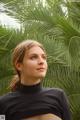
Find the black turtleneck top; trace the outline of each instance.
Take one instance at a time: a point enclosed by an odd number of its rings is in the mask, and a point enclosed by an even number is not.
[[[63,120],[71,120],[70,117],[70,113],[68,104],[67,99],[64,92],[63,91],[63,90],[55,88],[42,88],[40,83],[37,84],[32,86],[27,86],[20,84],[20,86],[18,87],[16,91],[8,93],[5,95],[0,97],[0,115],[5,115],[6,119],[7,120],[20,120],[34,116],[39,115],[50,113],[54,114],[61,118]]]

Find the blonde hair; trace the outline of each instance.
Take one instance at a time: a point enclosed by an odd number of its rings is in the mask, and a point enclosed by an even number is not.
[[[42,44],[34,40],[27,40],[23,41],[16,46],[13,52],[12,57],[12,62],[16,72],[17,73],[13,78],[10,84],[11,91],[12,90],[16,90],[16,89],[18,86],[20,82],[20,71],[17,69],[15,64],[19,62],[20,63],[24,62],[23,61],[24,55],[25,57],[25,52],[27,51],[34,46],[39,46],[42,50],[43,48],[44,53],[45,51],[45,50]]]

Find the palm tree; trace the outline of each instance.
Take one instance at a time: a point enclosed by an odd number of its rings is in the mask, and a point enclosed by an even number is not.
[[[23,38],[37,39],[44,44],[48,53],[48,61],[49,67],[47,76],[43,84],[44,86],[57,87],[64,89],[68,96],[70,103],[71,110],[72,112],[73,120],[80,119],[80,117],[78,113],[80,112],[80,102],[79,104],[80,96],[80,92],[79,94],[80,86],[80,80],[79,82],[80,76],[80,70],[79,72],[80,64],[80,50],[79,46],[80,42],[80,29],[79,25],[80,9],[80,3],[74,2],[69,2],[66,0],[66,2],[63,0],[45,0],[45,4],[39,0],[31,0],[23,1],[25,0],[19,1],[13,1],[7,0],[7,2],[6,4],[4,0],[5,6],[10,10],[7,10],[7,13],[12,16],[20,20],[24,29],[23,28],[24,33],[20,33],[16,34],[15,39],[15,40],[13,43],[14,37],[13,39],[14,33],[13,35],[10,42],[10,38],[11,34],[8,36],[6,44],[10,43],[9,47],[8,45],[4,45],[7,46],[8,50],[11,50],[15,45],[20,39],[19,38],[20,34],[23,36],[20,38],[25,39]],[[7,49],[2,46],[2,43],[1,45],[3,49],[1,55],[5,55],[3,54],[8,52],[6,52]],[[2,74],[1,83],[4,78],[4,76],[3,71],[1,71]],[[10,70],[9,73],[7,75],[12,75],[12,71],[11,74],[10,74]],[[4,65],[2,68],[3,68],[4,71]],[[9,68],[9,66],[5,67],[8,68]],[[5,34],[7,32],[6,30]],[[3,40],[6,41],[6,40],[7,39]],[[64,11],[63,9],[64,7]]]
[[[13,50],[14,46],[24,39],[25,39],[26,35],[24,34],[23,36],[22,31],[18,31],[11,29],[10,30],[6,28],[3,28],[1,25],[0,27],[0,95],[2,95],[2,94],[7,92],[9,91],[8,86],[9,88],[9,84],[13,75],[14,75],[14,72],[11,61],[11,54]]]

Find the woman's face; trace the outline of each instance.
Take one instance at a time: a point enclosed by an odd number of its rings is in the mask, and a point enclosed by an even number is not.
[[[18,70],[20,70],[21,74],[21,75],[24,79],[25,78],[29,79],[27,78],[32,79],[40,79],[45,77],[47,70],[47,66],[46,55],[44,51],[38,46],[34,46],[31,48],[27,51],[26,51],[23,61],[23,63],[21,63],[18,65],[16,66],[18,66]]]

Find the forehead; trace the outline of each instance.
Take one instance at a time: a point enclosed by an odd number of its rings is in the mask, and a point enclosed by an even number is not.
[[[45,52],[41,47],[37,46],[34,46],[32,47],[27,51],[26,52],[27,55],[38,54],[47,54]]]

